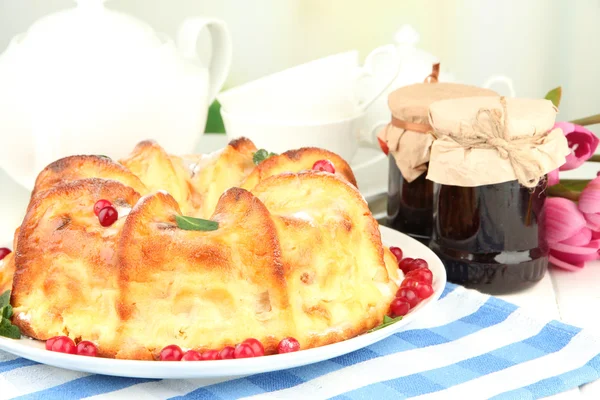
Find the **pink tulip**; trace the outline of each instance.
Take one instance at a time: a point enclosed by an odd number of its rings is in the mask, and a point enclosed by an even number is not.
[[[600,231],[600,177],[597,177],[589,182],[580,194],[578,205],[579,209],[583,214],[587,222],[587,226],[594,231]]]
[[[550,262],[557,267],[573,271],[583,268],[586,261],[594,260],[599,258],[600,241],[587,225],[586,219],[573,202],[567,199],[561,198],[548,198],[545,203],[546,229],[546,236],[550,249]]]
[[[548,186],[552,186],[558,184],[559,182],[559,169],[555,169],[547,174],[547,184]]]
[[[568,122],[557,122],[554,127],[557,128],[561,128],[567,139],[569,146],[571,149],[571,154],[567,156],[565,164],[560,167],[561,172],[577,168],[590,158],[595,152],[600,141],[595,134],[582,126],[573,124]]]

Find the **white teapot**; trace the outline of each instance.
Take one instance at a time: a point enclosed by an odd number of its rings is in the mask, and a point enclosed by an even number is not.
[[[0,58],[0,137],[3,143],[0,147],[0,165],[13,179],[30,189],[39,171],[58,158],[75,154],[99,154],[118,159],[128,154],[140,140],[156,139],[170,153],[192,152],[204,129],[209,106],[222,86],[229,70],[231,59],[231,42],[227,28],[222,21],[204,18],[191,18],[184,21],[179,30],[176,44],[164,35],[154,33],[148,25],[127,15],[104,8],[104,0],[78,0],[77,7],[44,17],[33,24],[27,32],[14,38]],[[196,47],[198,36],[207,28],[213,41],[210,66],[202,65]]]

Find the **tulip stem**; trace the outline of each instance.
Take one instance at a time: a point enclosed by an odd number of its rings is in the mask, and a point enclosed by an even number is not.
[[[586,161],[595,162],[600,162],[600,154],[596,154],[592,155],[592,157],[591,157]]]
[[[568,199],[574,201],[578,201],[579,197],[581,193],[579,192],[569,190],[560,184],[552,186],[547,188],[547,195],[551,197],[560,197]]]
[[[578,119],[570,121],[572,123],[578,125],[585,126],[589,125],[600,124],[600,114],[597,114],[592,116]]]

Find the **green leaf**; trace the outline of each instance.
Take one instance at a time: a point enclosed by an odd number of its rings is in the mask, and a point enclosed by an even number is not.
[[[549,100],[555,105],[553,106],[559,107],[562,95],[562,87],[558,87],[551,90],[546,94],[545,99]]]
[[[399,321],[404,317],[400,316],[395,318],[392,318],[386,315],[383,320],[382,324],[368,331],[368,333],[384,328],[395,323]]]
[[[14,339],[20,339],[21,335],[20,329],[16,326],[11,324],[11,322],[7,319],[3,318],[0,323],[0,336],[2,336]]]
[[[4,308],[0,309],[0,317],[7,318],[5,319],[9,319],[12,317],[13,313],[13,309],[11,305],[9,304],[10,305],[6,305]]]
[[[0,308],[2,308],[10,304],[10,291],[8,290],[1,295],[0,296]]]
[[[205,130],[205,133],[218,133],[220,134],[225,133],[225,129],[223,121],[220,113],[221,105],[216,99],[209,108]]]
[[[272,156],[276,156],[278,154],[269,152],[267,150],[263,149],[258,149],[253,155],[253,161],[255,165],[259,164],[263,161]]]
[[[182,216],[176,215],[175,217],[177,224],[179,228],[184,230],[203,231],[213,231],[218,229],[218,222],[214,221],[196,218],[186,216]]]

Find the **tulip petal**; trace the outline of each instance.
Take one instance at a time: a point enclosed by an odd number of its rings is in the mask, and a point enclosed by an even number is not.
[[[548,186],[552,186],[558,184],[559,182],[559,169],[555,169],[547,174],[547,184]]]
[[[579,246],[584,246],[590,243],[592,239],[592,230],[587,227],[584,227],[577,233],[570,238],[562,241],[561,243],[566,245]]]
[[[567,122],[556,122],[554,126],[554,128],[560,128],[563,132],[564,135],[566,135],[574,131],[575,130],[575,126],[573,123]]]
[[[563,198],[548,198],[545,203],[545,212],[546,238],[549,243],[556,243],[567,239],[578,233],[582,228],[586,226],[586,220],[575,204],[571,201]]]
[[[587,213],[596,213],[600,212],[600,177],[597,177],[589,182],[583,190],[580,195],[578,203],[578,207],[582,212]]]
[[[575,254],[560,252],[562,251],[550,250],[550,254],[557,258],[570,263],[584,263],[588,261],[598,260],[599,256],[598,252],[596,251],[589,254]]]
[[[572,264],[561,260],[551,255],[550,254],[549,259],[550,263],[556,267],[567,270],[572,271],[577,271],[584,267],[586,263],[576,263]]]
[[[595,231],[596,231],[600,230],[600,214],[584,214],[584,216],[587,222],[587,226],[591,229]]]

